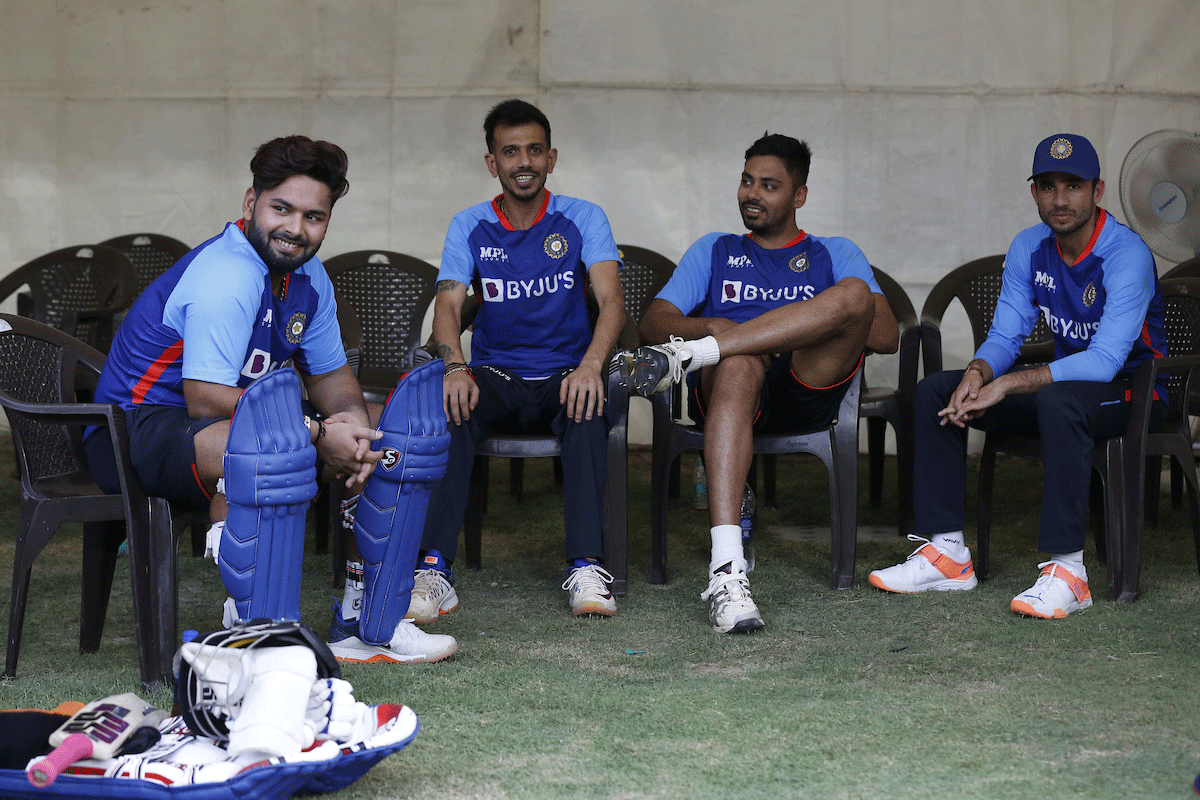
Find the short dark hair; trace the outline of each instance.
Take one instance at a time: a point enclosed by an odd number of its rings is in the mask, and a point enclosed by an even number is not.
[[[494,131],[499,126],[510,127],[533,123],[540,125],[545,132],[547,148],[551,146],[551,130],[549,121],[543,112],[535,106],[525,101],[518,99],[510,99],[501,102],[492,107],[484,120],[485,141],[489,154],[493,150],[495,143]]]
[[[256,198],[263,191],[275,188],[293,176],[305,175],[329,187],[333,204],[347,193],[349,184],[346,178],[348,158],[344,150],[335,144],[324,140],[316,141],[302,135],[294,135],[274,139],[260,146],[250,163],[253,179],[253,188]]]
[[[786,135],[766,133],[745,152],[745,161],[755,156],[775,156],[783,161],[787,172],[797,188],[807,183],[811,159],[811,151],[806,142]]]

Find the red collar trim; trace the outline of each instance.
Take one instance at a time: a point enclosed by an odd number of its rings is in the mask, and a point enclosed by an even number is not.
[[[245,235],[246,233],[246,222],[244,218],[240,218],[235,223],[239,230]]]
[[[491,204],[494,212],[495,212],[501,225],[507,230],[514,231],[518,230],[505,215],[501,206],[501,201],[503,197],[503,192],[494,198]],[[550,194],[549,190],[543,189],[543,199],[541,207],[531,226],[536,226],[544,217],[549,204]]]
[[[1107,219],[1107,212],[1102,208],[1098,208],[1097,220],[1093,231],[1089,241],[1084,249],[1079,256],[1070,266],[1075,266],[1089,256],[1097,241]],[[1065,261],[1056,236],[1055,240],[1056,248],[1061,260]]]
[[[807,234],[801,229],[796,237],[778,249],[786,249],[796,245],[803,241]],[[753,241],[753,231],[746,234],[746,239]]]

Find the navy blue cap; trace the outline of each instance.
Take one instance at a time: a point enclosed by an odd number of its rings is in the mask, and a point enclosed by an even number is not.
[[[1092,180],[1101,176],[1098,156],[1093,146],[1085,137],[1068,133],[1060,133],[1048,137],[1039,143],[1035,152],[1030,180],[1040,174],[1051,172],[1061,172],[1086,180]]]

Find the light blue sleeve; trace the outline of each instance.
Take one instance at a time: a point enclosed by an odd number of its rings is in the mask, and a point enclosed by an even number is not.
[[[472,208],[456,215],[452,220],[448,229],[442,253],[437,280],[455,280],[469,286],[474,276],[474,264],[468,240],[471,231],[478,220],[477,215],[472,213]]]
[[[322,264],[314,258],[302,269],[310,276],[311,284],[318,294],[318,303],[314,319],[305,330],[300,346],[310,375],[321,375],[332,371],[347,363],[341,338],[333,286]]]
[[[708,234],[695,242],[684,254],[669,280],[656,297],[671,303],[685,315],[689,314],[701,305],[707,297],[712,270],[712,250],[717,240],[725,234],[717,232]]]
[[[1006,255],[1001,291],[987,338],[973,357],[985,361],[991,368],[994,378],[1004,374],[1014,363],[1025,339],[1033,329],[1040,311],[1033,301],[1034,296],[1030,267],[1033,249],[1044,236],[1043,230],[1037,226],[1024,231],[1015,238]]]
[[[609,221],[604,211],[597,205],[584,201],[579,201],[579,210],[572,215],[572,219],[579,228],[582,237],[583,247],[581,259],[586,268],[590,269],[595,264],[604,261],[621,261],[619,252],[612,233]]]
[[[875,278],[873,269],[859,247],[852,241],[843,237],[833,237],[821,240],[829,251],[832,260],[835,283],[847,277],[857,277],[867,283],[873,293],[882,295],[883,293]]]
[[[1141,336],[1149,306],[1155,291],[1153,257],[1146,248],[1123,247],[1113,252],[1105,261],[1102,283],[1105,291],[1105,302],[1098,329],[1085,350],[1069,355],[1050,364],[1053,380],[1080,380],[1104,382],[1111,381],[1124,365],[1135,341]]]
[[[246,265],[238,259],[216,256],[205,258],[207,252],[193,261],[169,297],[164,310],[164,322],[181,332],[184,343],[182,378],[236,387],[243,365],[247,345],[261,303],[263,276],[246,269]]]

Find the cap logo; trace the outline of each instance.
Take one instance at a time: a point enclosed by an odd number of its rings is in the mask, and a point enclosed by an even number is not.
[[[1050,145],[1050,154],[1052,158],[1060,160],[1070,157],[1072,150],[1072,146],[1069,140],[1065,138],[1058,138]]]

